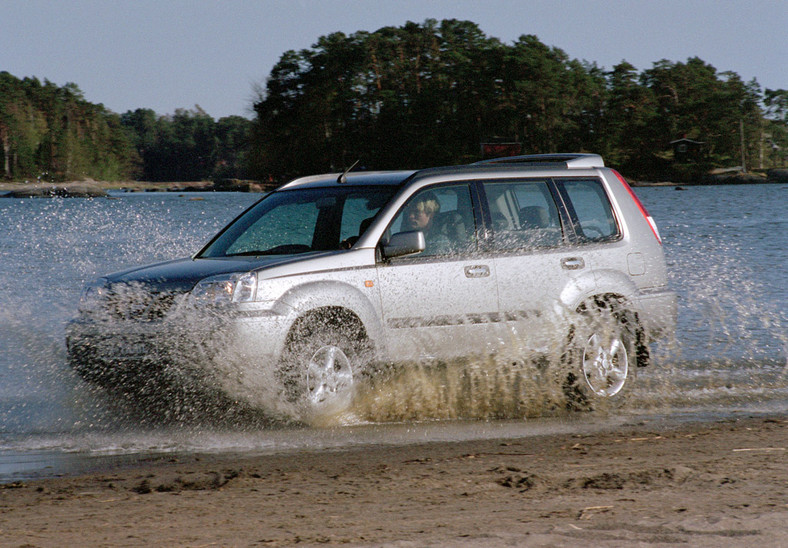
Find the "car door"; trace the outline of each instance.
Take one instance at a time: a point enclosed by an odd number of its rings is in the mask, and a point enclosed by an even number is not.
[[[395,216],[384,236],[384,240],[397,232],[419,230],[425,233],[426,249],[415,255],[380,261],[377,268],[384,322],[390,349],[395,359],[409,359],[427,357],[450,357],[484,352],[490,343],[491,323],[497,314],[498,308],[494,265],[490,259],[482,259],[478,252],[477,219],[469,183],[461,183],[428,187],[415,192]]]
[[[490,181],[482,183],[481,194],[486,210],[487,236],[484,244],[494,257],[501,320],[518,351],[548,353],[558,352],[565,341],[568,329],[567,314],[563,300],[574,291],[582,290],[582,284],[593,283],[593,277],[588,274],[584,257],[580,249],[572,244],[566,233],[567,223],[558,206],[557,194],[548,179]]]

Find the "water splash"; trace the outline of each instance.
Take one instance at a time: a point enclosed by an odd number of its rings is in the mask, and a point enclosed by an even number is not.
[[[52,446],[100,452],[104,446],[136,451],[167,446],[163,441],[175,428],[184,438],[217,428],[224,432],[246,432],[275,427],[268,416],[232,411],[240,406],[219,407],[200,399],[175,408],[166,427],[157,422],[160,412],[154,403],[118,405],[113,398],[79,380],[66,366],[62,327],[75,310],[80,286],[92,277],[121,268],[188,255],[257,197],[209,195],[202,202],[175,195],[129,195],[116,200],[0,200],[0,343],[0,449]],[[631,393],[626,412],[655,409],[669,412],[689,408],[713,410],[788,402],[788,340],[785,329],[788,279],[784,253],[788,222],[771,189],[694,188],[679,194],[667,189],[637,189],[661,227],[673,286],[680,294],[680,328],[676,340],[654,346],[655,366],[638,372],[638,382]],[[561,386],[552,369],[524,351],[446,362],[426,359],[363,381],[351,412],[337,416],[315,417],[312,423],[324,426],[443,419],[486,419],[564,416]],[[227,377],[242,380],[244,357],[227,348],[213,363],[226,368]],[[253,391],[257,402],[274,408],[271,416],[283,411],[279,392]],[[263,374],[251,383],[263,387],[268,380]],[[172,436],[174,446],[187,447],[180,436]],[[230,392],[247,385],[240,381]]]

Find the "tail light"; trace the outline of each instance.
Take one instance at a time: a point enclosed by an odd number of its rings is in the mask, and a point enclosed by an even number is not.
[[[645,207],[634,192],[622,175],[615,170],[611,170],[621,182],[630,195],[643,216],[647,221],[655,237],[661,246],[662,244],[662,240],[657,226],[655,221],[649,214]]]

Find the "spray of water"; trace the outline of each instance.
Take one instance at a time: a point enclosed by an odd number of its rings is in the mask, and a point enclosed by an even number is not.
[[[58,432],[105,432],[166,423],[186,430],[211,428],[220,423],[243,429],[269,428],[289,418],[304,418],[303,412],[278,386],[270,368],[260,366],[248,352],[224,344],[219,336],[209,347],[194,345],[189,336],[176,337],[162,344],[167,353],[163,375],[174,383],[143,383],[141,393],[129,395],[125,389],[135,382],[128,376],[112,392],[80,380],[66,364],[62,327],[74,311],[81,283],[112,270],[189,254],[246,204],[225,206],[225,215],[218,215],[216,202],[190,202],[170,196],[160,199],[138,197],[99,201],[50,200],[0,203],[6,237],[0,241],[0,285],[3,303],[0,309],[0,339],[6,350],[0,354],[0,426],[3,433]],[[784,300],[769,298],[769,282],[747,259],[752,253],[717,230],[697,230],[677,224],[663,227],[673,286],[681,294],[680,329],[677,338],[653,347],[654,365],[637,372],[637,381],[627,399],[628,411],[749,405],[788,400],[788,347]],[[560,348],[536,355],[526,350],[525,335],[502,330],[500,338],[508,350],[451,360],[427,359],[376,367],[375,374],[362,375],[350,410],[308,417],[309,423],[323,425],[445,419],[492,419],[565,415],[564,371],[555,366]],[[204,318],[191,316],[188,331],[203,329]],[[428,340],[423,353],[430,355]]]
[[[560,345],[537,353],[530,348],[527,331],[499,327],[499,352],[449,360],[425,359],[375,366],[359,375],[351,408],[338,413],[329,408],[316,411],[291,396],[278,375],[279,363],[266,363],[242,346],[237,346],[223,336],[222,317],[186,307],[167,320],[167,339],[157,340],[144,360],[151,366],[142,375],[137,368],[123,369],[130,373],[110,382],[108,388],[121,390],[126,405],[137,409],[138,422],[151,424],[210,420],[244,424],[255,411],[273,421],[295,420],[323,426],[363,422],[392,422],[446,419],[504,419],[564,415],[568,409],[566,349]],[[785,346],[784,334],[779,328],[773,340],[771,327],[781,323],[779,313],[758,305],[758,288],[746,268],[723,263],[708,269],[706,275],[693,281],[689,294],[692,304],[684,319],[694,337],[688,342],[675,339],[655,352],[655,363],[640,374],[634,387],[636,369],[631,367],[628,392],[604,403],[594,402],[597,413],[612,407],[669,411],[676,408],[754,403],[787,395],[785,358],[775,357],[773,344]],[[423,355],[440,354],[440,350],[426,334],[417,341]],[[144,299],[144,288],[130,286],[124,300]],[[143,325],[141,337],[156,339],[149,326]],[[121,329],[109,318],[110,332],[117,333]],[[105,367],[114,372],[119,364],[110,362]]]

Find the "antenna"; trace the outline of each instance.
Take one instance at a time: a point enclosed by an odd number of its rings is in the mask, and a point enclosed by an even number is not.
[[[347,182],[346,175],[360,162],[360,158],[359,160],[357,160],[340,175],[337,179],[337,183],[342,184]]]

